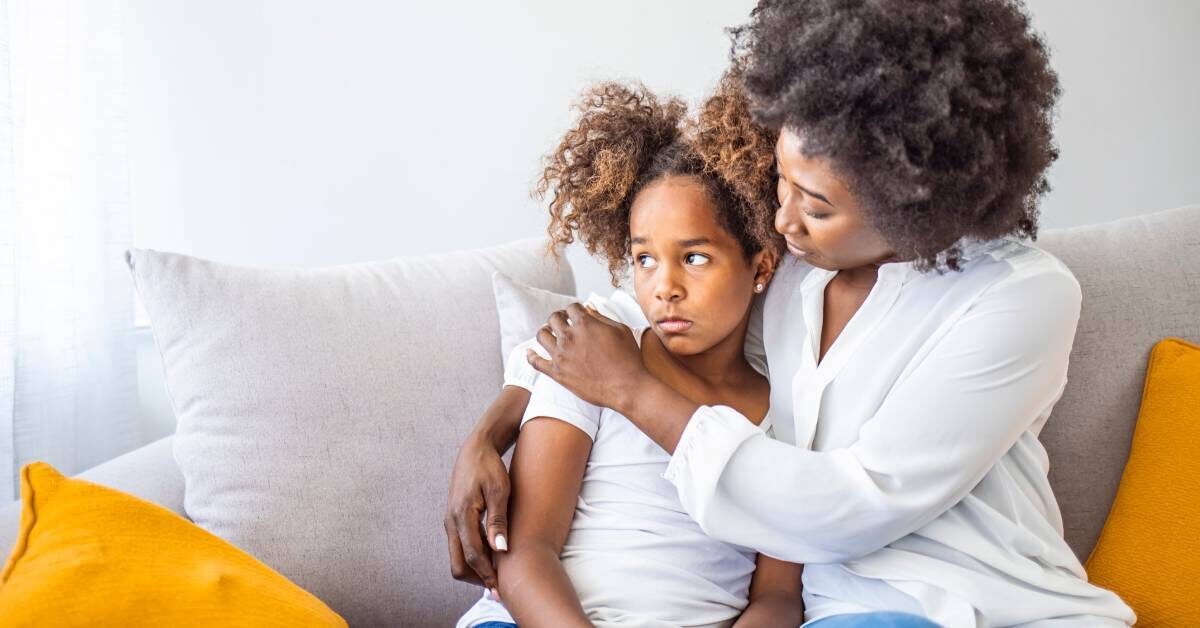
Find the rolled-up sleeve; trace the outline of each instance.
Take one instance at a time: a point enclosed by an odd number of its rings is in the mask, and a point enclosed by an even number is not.
[[[873,552],[927,524],[963,499],[1028,429],[1053,406],[1061,395],[1080,307],[1079,286],[1068,273],[1045,273],[1010,281],[1002,280],[984,292],[903,370],[875,414],[862,425],[857,442],[845,448],[813,452],[770,439],[734,410],[723,406],[700,407],[687,426],[664,476],[677,487],[683,506],[708,534],[788,561],[806,563],[842,562]],[[820,421],[835,421],[837,417],[821,416]]]
[[[539,374],[537,370],[527,361],[527,350],[532,349],[545,359],[550,359],[548,355],[534,337],[514,347],[510,353],[505,363],[503,386],[517,386],[533,393]]]

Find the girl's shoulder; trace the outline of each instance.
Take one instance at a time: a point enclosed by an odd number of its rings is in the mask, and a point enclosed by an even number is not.
[[[584,305],[590,305],[603,315],[625,325],[635,332],[649,327],[649,323],[633,295],[618,287],[611,295],[605,297],[592,292],[584,301]]]

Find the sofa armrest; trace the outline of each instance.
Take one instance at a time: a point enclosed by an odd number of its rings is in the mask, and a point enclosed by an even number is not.
[[[77,476],[82,479],[108,486],[153,502],[186,517],[184,509],[184,479],[175,461],[172,448],[173,436],[168,436],[99,465]],[[18,532],[21,509],[20,499],[0,507],[0,547],[6,554],[15,542]]]

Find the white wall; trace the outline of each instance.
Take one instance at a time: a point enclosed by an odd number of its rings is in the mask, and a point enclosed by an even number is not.
[[[1053,189],[1043,204],[1043,225],[1050,228],[1092,223],[1169,208],[1200,201],[1200,3],[1195,0],[1143,0],[1135,3],[1121,0],[1033,0],[1028,2],[1036,27],[1046,35],[1063,90],[1056,133],[1062,154],[1050,172]]]
[[[130,184],[135,244],[248,265],[316,266],[485,246],[542,233],[545,211],[527,195],[543,156],[570,122],[569,105],[583,87],[600,78],[640,78],[652,88],[697,101],[710,89],[727,62],[728,40],[721,29],[742,22],[753,0],[568,1],[422,3],[367,1],[332,3],[313,0],[128,0],[124,4],[130,104]],[[1047,227],[1089,223],[1200,201],[1200,37],[1200,1],[1152,0],[1146,2],[1034,0],[1029,3],[1037,25],[1047,35],[1064,88],[1058,132],[1062,155],[1051,174],[1055,190],[1042,206]],[[144,333],[140,366],[147,440],[174,428],[156,353]],[[602,288],[608,280],[601,266],[572,251],[581,293]]]

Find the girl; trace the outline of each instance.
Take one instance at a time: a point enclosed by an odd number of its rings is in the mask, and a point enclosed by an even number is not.
[[[637,305],[644,317],[627,317],[643,365],[681,395],[698,403],[736,407],[758,430],[767,430],[768,382],[746,360],[743,351],[753,296],[766,288],[778,260],[779,241],[771,229],[771,137],[750,125],[745,105],[728,78],[694,123],[684,122],[685,107],[675,99],[662,102],[644,90],[604,83],[585,94],[580,120],[551,157],[538,188],[541,194],[552,192],[550,233],[555,246],[580,238],[590,251],[606,256],[615,286],[631,261]],[[707,536],[685,512],[673,487],[663,478],[670,456],[616,411],[584,402],[548,377],[533,387],[512,462],[511,523],[506,552],[498,558],[499,592],[489,592],[458,622],[460,627],[495,625],[548,626],[784,626],[801,622],[800,567]],[[616,317],[626,293],[618,292],[611,303],[594,301],[593,305]]]

